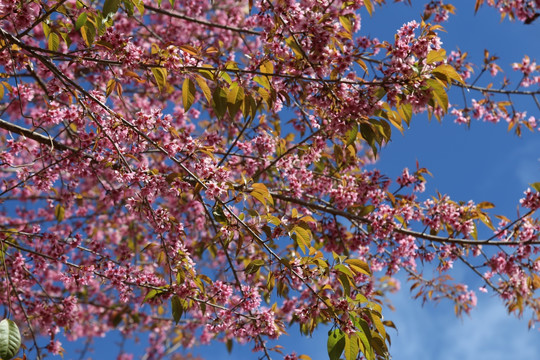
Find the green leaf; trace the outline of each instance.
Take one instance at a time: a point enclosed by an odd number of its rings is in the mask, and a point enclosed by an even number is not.
[[[85,26],[88,16],[89,15],[85,12],[84,12],[80,14],[77,19],[76,22],[75,26],[76,30],[79,30],[84,24]]]
[[[372,342],[371,342],[373,350],[380,356],[386,356],[388,352],[388,350],[383,339],[377,334],[373,334]]]
[[[358,131],[358,125],[356,124],[354,124],[350,130],[349,130],[345,133],[346,143],[347,146],[355,143],[357,137]]]
[[[251,262],[246,266],[245,271],[247,274],[251,274],[255,273],[265,264],[263,259],[256,259]]]
[[[193,104],[195,99],[195,93],[196,91],[194,82],[193,82],[190,78],[186,77],[183,83],[182,90],[182,100],[183,98],[184,111],[187,112]]]
[[[134,6],[132,1],[128,0],[122,0],[123,4],[124,4],[124,8],[126,12],[128,15],[128,17],[132,17],[134,13]]]
[[[177,295],[175,295],[171,298],[171,303],[173,319],[177,325],[184,311],[184,308],[180,299]]]
[[[60,32],[60,35],[63,40],[68,48],[70,47],[72,42],[71,38],[68,33]]]
[[[143,300],[143,303],[154,298],[159,295],[162,295],[168,292],[168,287],[161,287],[163,288],[154,289],[150,289]]]
[[[212,213],[216,221],[220,223],[225,224],[229,221],[228,220],[226,216],[222,207],[223,206],[218,205],[216,206],[215,206]]]
[[[118,11],[120,3],[120,0],[105,0],[105,2],[103,6],[103,10],[102,11],[104,19],[105,17],[106,19],[109,14],[114,14]]]
[[[350,278],[354,278],[354,275],[350,269],[346,266],[342,264],[338,264],[334,266],[334,269],[345,275]]]
[[[377,153],[376,140],[377,140],[375,132],[371,126],[367,123],[361,123],[360,126],[360,133],[362,137],[367,143],[371,148],[374,154],[377,155]]]
[[[227,94],[225,90],[217,86],[213,93],[212,100],[213,98],[212,106],[216,115],[219,119],[223,118],[227,111]]]
[[[158,291],[155,289],[150,289],[143,300],[143,303],[154,298],[154,297],[158,295]]]
[[[270,271],[267,276],[267,280],[266,287],[268,291],[272,291],[275,286],[275,276],[273,272],[271,271]]]
[[[362,318],[356,318],[356,317],[352,319],[355,326],[360,329],[357,333],[365,349],[364,354],[367,359],[373,358],[372,353],[372,338],[369,324]]]
[[[246,94],[244,98],[243,105],[242,109],[244,118],[246,118],[250,115],[253,119],[256,115],[257,111],[257,105],[253,97]]]
[[[0,359],[7,360],[11,359],[18,353],[21,343],[21,339],[20,332],[15,322],[11,320],[7,319],[3,319],[0,323]]]
[[[338,329],[334,329],[333,331],[329,331],[328,336],[327,347],[329,358],[331,360],[339,360],[340,357],[345,347],[346,339],[346,334],[342,330]]]
[[[86,44],[86,45],[90,47],[93,43],[95,39],[96,31],[96,29],[93,23],[89,21],[88,21],[80,28],[81,34],[82,36]]]
[[[538,192],[540,192],[540,182],[534,182],[536,183],[529,184],[532,188]]]
[[[108,21],[109,17],[104,17],[101,13],[97,13],[96,18],[96,22],[98,33],[99,36],[103,36],[105,33],[107,29],[107,27],[112,25],[113,24]]]

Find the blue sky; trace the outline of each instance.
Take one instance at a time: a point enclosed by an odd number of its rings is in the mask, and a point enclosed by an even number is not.
[[[505,123],[497,125],[473,122],[470,129],[454,124],[452,117],[446,117],[440,125],[436,120],[430,122],[423,116],[417,116],[403,136],[396,130],[392,141],[381,153],[381,158],[376,167],[394,179],[404,167],[415,168],[416,160],[434,174],[428,181],[426,194],[432,194],[437,190],[457,200],[492,201],[497,207],[497,212],[512,218],[519,198],[529,183],[540,181],[540,142],[537,134],[526,133],[520,138],[506,131]],[[403,280],[401,292],[391,296],[396,312],[386,312],[387,318],[396,322],[398,333],[391,331],[393,360],[501,360],[505,359],[526,360],[540,359],[540,332],[536,330],[527,331],[526,319],[519,320],[507,315],[501,303],[490,294],[478,293],[478,306],[469,316],[459,320],[454,316],[452,304],[443,302],[437,305],[427,304],[423,307],[420,302],[411,300],[407,285]],[[520,61],[524,53],[540,61],[540,21],[528,26],[519,23],[501,22],[495,9],[484,7],[474,16],[474,1],[452,1],[458,12],[444,26],[448,32],[442,34],[443,46],[449,51],[457,47],[469,53],[473,61],[481,62],[484,48],[502,58],[497,63],[511,76],[510,63]],[[382,40],[392,41],[394,32],[404,23],[419,18],[422,1],[414,8],[389,2],[387,7],[377,9],[372,18],[363,16],[361,34],[375,36]],[[311,338],[300,338],[297,328],[293,327],[289,336],[280,339],[287,350],[310,355],[313,360],[326,359],[326,332],[322,329]],[[257,358],[248,347],[234,346],[233,354],[228,355],[223,343],[194,350],[203,357],[217,359],[236,359]],[[530,114],[540,118],[539,110],[526,101]],[[469,273],[457,271],[454,276],[465,281],[469,280]],[[102,341],[98,339],[95,348],[100,349]],[[101,358],[112,358],[110,351],[108,356]]]
[[[427,194],[433,194],[435,189],[458,200],[491,201],[497,206],[497,212],[514,218],[518,200],[529,183],[540,181],[540,142],[537,134],[527,133],[520,138],[506,131],[506,123],[497,125],[473,122],[470,129],[453,123],[453,119],[447,116],[440,125],[436,120],[430,122],[424,117],[416,117],[403,137],[396,131],[392,143],[382,151],[381,159],[376,166],[394,179],[404,167],[414,168],[416,160],[432,172],[433,177],[428,179]],[[455,360],[500,360],[504,359],[527,360],[540,359],[540,331],[534,330],[528,331],[526,319],[519,320],[507,314],[500,301],[489,294],[478,293],[478,305],[468,318],[456,319],[451,304],[443,302],[437,305],[427,304],[423,307],[420,302],[412,300],[406,284],[402,282],[402,290],[391,297],[397,310],[386,315],[395,322],[399,332],[392,337],[391,352],[394,360]],[[500,57],[498,63],[508,76],[512,76],[511,63],[520,61],[524,53],[540,61],[540,22],[527,26],[517,23],[501,22],[495,9],[484,7],[474,16],[474,1],[451,1],[457,8],[457,12],[444,27],[448,32],[442,34],[443,46],[448,52],[458,47],[469,54],[474,62],[482,61],[484,48]],[[420,11],[396,4],[377,10],[372,19],[363,18],[363,30],[382,39],[381,30],[390,36],[403,23],[415,18]],[[524,100],[529,115],[540,116],[539,110]],[[452,272],[453,276],[467,281],[470,274]],[[393,24],[382,26],[382,19]]]

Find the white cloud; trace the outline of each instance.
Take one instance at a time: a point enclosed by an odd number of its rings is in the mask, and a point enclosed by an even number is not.
[[[436,306],[429,304],[422,308],[419,302],[411,300],[409,295],[405,291],[393,297],[394,306],[399,310],[393,313],[386,313],[397,325],[400,334],[392,336],[393,343],[391,350],[393,360],[496,360],[531,360],[540,358],[540,333],[536,330],[528,330],[526,319],[519,320],[508,315],[504,307],[497,299],[487,295],[480,295],[479,304],[469,317],[458,319],[454,316],[452,306],[448,303],[442,303]]]

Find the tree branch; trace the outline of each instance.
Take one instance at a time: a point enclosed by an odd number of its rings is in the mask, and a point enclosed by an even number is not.
[[[50,146],[57,149],[62,150],[69,150],[75,152],[81,151],[80,150],[64,144],[55,140],[49,136],[42,135],[32,130],[25,128],[4,120],[0,118],[0,128],[4,129],[17,134],[36,141],[44,145]]]
[[[492,241],[491,239],[483,240],[463,239],[433,235],[408,229],[401,228],[397,228],[392,231],[399,233],[412,236],[426,240],[439,243],[449,243],[463,245],[479,245],[502,246],[533,244],[540,244],[540,241],[531,241],[527,242],[513,241]],[[350,220],[354,220],[366,224],[371,224],[371,221],[367,218],[352,214],[348,212],[298,199],[273,191],[270,191],[272,197],[288,202],[293,203],[330,214],[341,216]]]
[[[172,17],[195,23],[209,27],[219,28],[223,29],[241,33],[245,33],[253,35],[261,35],[261,32],[257,31],[230,26],[219,24],[214,23],[204,20],[198,19],[174,12],[158,8],[148,5],[144,5],[145,9],[147,9],[153,12]]]

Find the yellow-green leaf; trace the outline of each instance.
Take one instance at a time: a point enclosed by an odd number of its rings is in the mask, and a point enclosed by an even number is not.
[[[189,45],[180,45],[179,48],[185,52],[189,53],[191,55],[195,56],[199,56],[199,51],[195,48]]]
[[[355,273],[362,273],[371,276],[371,272],[367,263],[361,260],[357,259],[346,259],[345,261],[349,266]]]
[[[381,319],[376,313],[372,312],[369,313],[373,324],[375,325],[375,327],[382,338],[386,338],[386,330]]]
[[[448,96],[442,84],[438,81],[434,79],[427,79],[426,81],[432,92],[435,102],[446,112],[448,108]]]
[[[165,68],[157,67],[152,67],[151,70],[154,76],[157,85],[161,93],[167,86],[167,71]]]
[[[116,80],[114,79],[110,79],[107,84],[106,89],[106,97],[108,97],[114,90],[116,86]]]
[[[230,87],[227,96],[227,107],[231,118],[234,118],[242,106],[244,98],[244,93],[243,88],[241,88],[237,82],[233,82]]]
[[[355,333],[354,333],[349,336],[345,336],[345,342],[344,351],[345,359],[348,360],[354,360],[356,359],[358,355],[360,350],[359,345],[359,339],[357,334]]]
[[[445,76],[446,78],[454,80],[461,83],[462,84],[464,84],[464,82],[460,75],[457,72],[454,67],[448,64],[443,64],[438,66],[431,72],[436,76],[438,75],[436,74],[441,74]]]
[[[182,97],[183,101],[184,111],[187,112],[193,104],[195,100],[195,93],[196,91],[194,82],[188,77],[186,77],[183,83],[182,90]]]
[[[444,61],[446,58],[446,52],[445,50],[441,48],[442,49],[434,50],[430,51],[427,56],[426,61],[427,64],[431,64],[435,62]]]
[[[198,85],[209,104],[211,104],[212,100],[212,93],[205,79],[205,78],[200,75],[196,74],[194,74],[195,79]]]
[[[141,15],[143,15],[145,10],[144,5],[142,0],[131,0],[132,2],[138,10]]]
[[[253,79],[256,83],[260,85],[264,88],[270,90],[271,90],[271,85],[267,77],[265,76],[255,76]]]
[[[262,73],[269,74],[273,74],[274,72],[274,68],[273,64],[270,60],[266,60],[260,65],[260,69]]]
[[[49,35],[51,30],[50,29],[49,25],[45,22],[42,22],[42,26],[43,32],[46,38],[48,38]]]
[[[254,183],[253,185],[252,183],[252,188],[251,195],[258,199],[261,203],[266,204],[266,202],[271,203],[269,204],[274,205],[273,199],[267,187],[262,183]]]
[[[495,205],[494,204],[490,202],[485,201],[483,202],[479,202],[481,203],[477,204],[477,208],[484,209],[490,209],[495,207]]]
[[[371,0],[364,0],[364,4],[370,16],[372,16],[374,8],[372,3]]]
[[[346,132],[345,135],[346,145],[350,145],[355,143],[357,137],[358,131],[358,126],[359,125],[355,124],[351,127],[351,129]]]
[[[54,51],[58,51],[60,39],[57,33],[53,32],[52,31],[49,35],[48,40],[48,46],[49,50]]]
[[[286,39],[287,46],[288,45],[289,46],[295,55],[296,58],[298,59],[302,59],[303,57],[303,52],[301,48],[298,45],[293,37],[292,36]]]
[[[306,247],[307,249],[310,245],[311,239],[311,231],[301,226],[294,226],[292,230],[291,231],[292,234],[296,236],[296,240],[299,246],[304,253],[306,252]]]
[[[55,217],[58,222],[61,222],[63,219],[64,221],[65,213],[65,209],[61,204],[57,204],[55,208]]]
[[[405,121],[407,125],[409,125],[412,118],[412,105],[407,103],[408,104],[400,104],[396,109],[400,117]]]
[[[347,33],[351,34],[352,32],[352,24],[350,18],[347,16],[339,16],[339,20],[344,29],[345,29]]]

